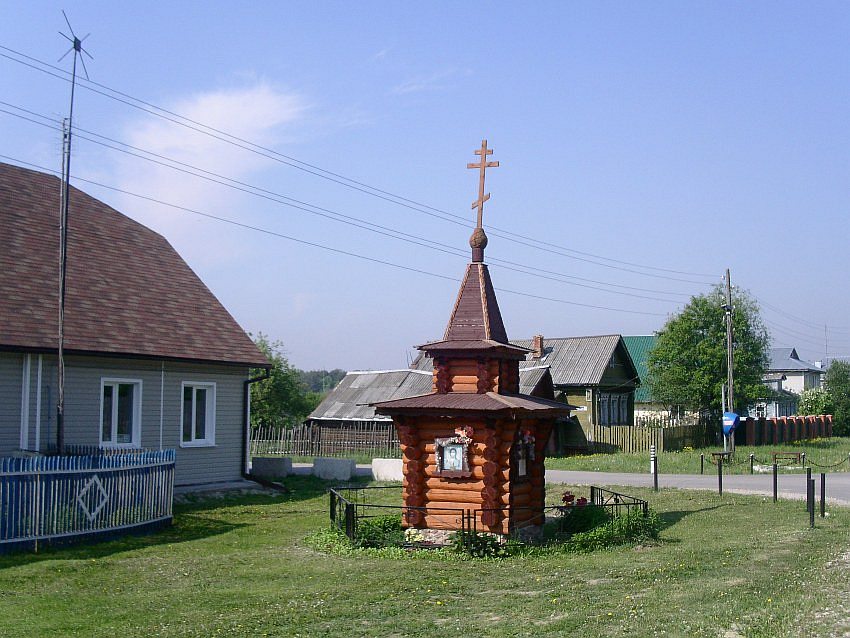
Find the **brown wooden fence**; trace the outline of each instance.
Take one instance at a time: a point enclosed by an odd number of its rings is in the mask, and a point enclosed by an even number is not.
[[[251,456],[282,455],[286,456],[327,457],[344,457],[353,454],[364,454],[376,457],[392,458],[400,456],[400,445],[392,422],[352,421],[351,422],[309,423],[287,428],[259,427],[251,430]]]
[[[658,452],[667,451],[678,451],[687,446],[695,448],[704,446],[713,442],[713,431],[707,424],[698,422],[692,424],[663,427],[639,426],[607,426],[595,425],[587,432],[588,442],[595,452],[610,452],[614,451],[633,452],[649,451],[651,445],[655,445]]]

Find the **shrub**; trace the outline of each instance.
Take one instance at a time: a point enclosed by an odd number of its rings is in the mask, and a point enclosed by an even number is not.
[[[371,518],[366,518],[358,521],[355,546],[363,548],[376,547],[403,546],[405,539],[400,516],[396,515],[387,515]]]
[[[463,553],[476,558],[502,558],[510,555],[512,546],[504,544],[501,541],[496,535],[484,532],[466,531],[459,531],[451,535],[449,548],[456,553]]]
[[[594,505],[586,505],[584,506],[576,506],[569,508],[564,508],[562,516],[558,519],[558,529],[560,533],[571,535],[591,530],[610,521],[610,514],[605,508]]]
[[[607,524],[599,526],[588,531],[576,533],[567,541],[566,546],[570,551],[590,551],[642,541],[657,539],[661,528],[661,523],[657,516],[651,512],[645,515],[640,510],[635,510],[625,515],[614,518]]]

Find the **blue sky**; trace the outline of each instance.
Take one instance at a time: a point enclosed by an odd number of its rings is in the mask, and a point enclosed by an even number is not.
[[[468,3],[146,3],[127,8],[118,3],[5,2],[0,8],[0,109],[54,125],[46,128],[0,111],[0,154],[49,169],[59,167],[60,135],[54,126],[67,112],[69,83],[21,64],[23,54],[55,66],[65,49],[63,7],[94,57],[85,61],[95,86],[82,84],[77,93],[73,166],[76,185],[165,235],[245,328],[281,340],[292,363],[303,368],[395,368],[407,365],[412,346],[442,336],[467,258],[478,177],[465,166],[485,137],[502,165],[489,173],[484,223],[491,240],[486,253],[510,337],[652,333],[694,293],[706,292],[731,267],[733,280],[756,296],[776,345],[797,347],[802,356],[850,355],[850,297],[847,293],[850,76],[850,4],[836,2]],[[145,112],[132,97],[269,149],[260,155]],[[107,147],[94,133],[157,155],[169,168]],[[271,235],[118,192],[115,188],[276,233]],[[337,250],[286,240],[281,235]]]

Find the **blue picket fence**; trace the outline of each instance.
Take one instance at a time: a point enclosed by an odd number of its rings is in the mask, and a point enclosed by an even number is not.
[[[18,549],[37,549],[43,545],[104,536],[114,536],[131,530],[154,529],[171,523],[172,513],[175,449],[153,451],[143,450],[98,451],[82,455],[72,455],[17,458],[0,458],[0,553]]]

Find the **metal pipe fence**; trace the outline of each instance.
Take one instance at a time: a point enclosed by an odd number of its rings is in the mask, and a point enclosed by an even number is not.
[[[153,451],[138,450],[116,451],[79,456],[53,456],[18,458],[0,458],[0,553],[22,549],[38,550],[42,545],[72,542],[89,538],[119,535],[129,530],[154,529],[171,523],[172,513],[175,449]]]
[[[358,541],[361,525],[366,521],[380,517],[398,515],[400,522],[423,518],[429,515],[439,515],[444,519],[454,517],[454,527],[450,531],[465,534],[478,531],[482,514],[486,512],[499,512],[506,516],[509,511],[516,513],[529,511],[533,508],[511,508],[507,507],[491,509],[473,507],[461,509],[432,506],[415,507],[385,503],[387,490],[399,490],[395,486],[342,486],[329,489],[329,510],[331,526],[345,533],[351,541]],[[570,535],[570,527],[564,524],[572,515],[586,508],[597,508],[602,514],[598,520],[610,521],[633,512],[646,516],[649,512],[647,501],[594,486],[590,487],[590,497],[585,505],[546,505],[540,510],[535,510],[535,515],[514,527],[509,536],[515,539],[530,540],[524,532],[529,528],[554,523],[555,537],[565,538]],[[412,543],[404,543],[409,547]]]

